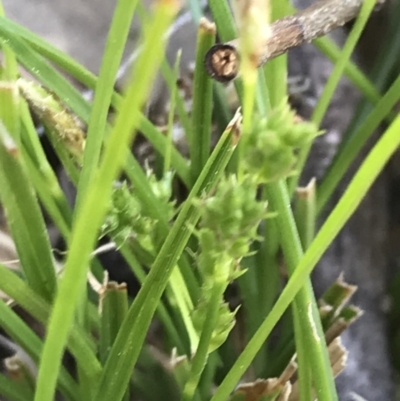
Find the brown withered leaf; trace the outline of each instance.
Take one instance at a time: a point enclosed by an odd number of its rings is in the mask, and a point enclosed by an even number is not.
[[[270,378],[265,380],[259,379],[252,383],[243,384],[238,387],[232,400],[241,398],[244,401],[258,401],[266,398],[263,396],[278,396],[282,391],[284,386],[279,379],[274,378]],[[238,397],[242,395],[245,397]]]
[[[242,384],[237,388],[231,400],[232,401],[238,400],[249,401],[288,401],[291,391],[292,386],[290,380],[297,368],[297,366],[293,358],[283,372],[279,378],[257,379],[255,382]]]

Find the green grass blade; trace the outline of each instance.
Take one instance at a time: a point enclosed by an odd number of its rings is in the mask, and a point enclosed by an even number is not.
[[[328,107],[335,90],[344,71],[346,65],[351,56],[372,11],[376,3],[376,0],[366,0],[363,5],[343,48],[340,58],[336,62],[333,70],[330,76],[315,108],[312,115],[311,120],[315,122],[319,127]]]
[[[338,84],[343,74],[346,65],[350,58],[373,9],[376,4],[376,0],[366,0],[363,4],[357,17],[353,27],[347,39],[340,56],[337,61],[314,110],[311,119],[318,126],[320,126],[327,109]],[[288,181],[290,193],[293,193],[297,185],[301,173],[303,169],[313,142],[311,142],[300,151],[296,166],[298,173]]]
[[[343,149],[336,155],[324,176],[317,190],[317,213],[321,212],[339,183],[367,141],[400,99],[400,74],[390,88],[381,99],[372,111],[348,140]]]
[[[52,299],[56,291],[56,277],[50,243],[41,211],[33,189],[25,171],[19,152],[5,128],[0,123],[0,186],[1,190],[0,195],[7,214],[7,218],[12,235],[16,245],[22,268],[29,284],[39,294],[48,300]]]
[[[118,333],[118,331],[126,315],[128,308],[127,288],[125,283],[121,284],[113,282],[109,282],[102,288],[99,301],[100,321],[99,350],[100,360],[105,364],[106,359]]]
[[[63,237],[63,238],[68,239],[70,231],[70,226],[72,214],[64,194],[61,191],[59,197],[52,192],[53,184],[58,184],[58,181],[49,181],[40,173],[42,172],[23,148],[23,156],[29,177],[34,187],[43,206],[46,210],[54,223],[59,230]]]
[[[284,54],[265,64],[266,65],[262,68],[265,79],[268,86],[268,93],[270,100],[271,107],[278,107],[287,96],[288,56]],[[289,1],[273,0],[271,3],[271,20],[273,21],[286,16],[290,8]]]
[[[99,75],[96,86],[94,98],[89,120],[84,157],[84,161],[79,180],[76,203],[75,213],[79,210],[82,200],[85,196],[90,182],[93,178],[99,162],[101,147],[105,138],[107,118],[112,95],[114,91],[114,85],[132,20],[138,0],[119,0],[117,3],[108,35]]]
[[[15,81],[18,77],[19,74],[17,61],[14,53],[7,44],[3,43],[3,45],[1,46],[4,57],[4,68],[3,75],[0,79],[10,81]],[[4,10],[1,0],[0,3],[0,17],[4,17]]]
[[[65,265],[64,274],[49,322],[47,339],[44,348],[39,371],[35,401],[51,401],[54,395],[56,380],[60,365],[62,352],[73,321],[74,312],[83,291],[91,252],[94,246],[99,228],[107,209],[112,190],[112,183],[123,166],[129,145],[133,137],[134,131],[138,126],[139,120],[139,111],[147,94],[152,80],[161,61],[164,45],[161,39],[178,8],[178,3],[165,0],[157,3],[154,20],[148,27],[145,38],[144,49],[134,70],[133,79],[127,90],[121,109],[117,117],[114,127],[105,147],[103,159],[98,171],[88,190],[87,195],[76,218],[76,223],[71,238],[70,248]]]
[[[114,342],[122,323],[126,316],[128,308],[128,304],[127,287],[125,283],[121,284],[114,282],[108,282],[104,287],[100,296],[100,301],[99,308],[101,316],[100,321],[100,329],[99,350],[100,358],[104,365],[110,350]],[[129,401],[129,387],[124,396],[124,400]]]
[[[296,361],[298,365],[299,400],[300,401],[307,401],[313,399],[312,395],[313,391],[312,384],[313,379],[318,380],[314,371],[312,370],[313,364],[312,358],[310,358],[310,351],[307,347],[307,334],[303,332],[301,318],[300,314],[294,310],[293,317],[293,323],[295,330],[296,356]],[[302,288],[299,293],[304,290]],[[328,377],[333,375],[329,374]]]
[[[23,157],[27,166],[27,171],[31,178],[36,191],[39,197],[52,219],[54,223],[60,231],[64,238],[68,238],[69,229],[72,219],[72,214],[65,195],[60,186],[58,179],[47,158],[34,125],[26,102],[21,102],[19,111],[22,123],[21,140],[23,151]]]
[[[350,60],[349,60],[344,69],[344,74],[363,95],[368,100],[373,103],[377,103],[380,99],[381,95],[374,85],[362,71]],[[330,61],[336,64],[342,57],[342,50],[328,37],[321,37],[312,42]]]

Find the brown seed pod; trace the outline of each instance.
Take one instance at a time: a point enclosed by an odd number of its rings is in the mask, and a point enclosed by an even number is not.
[[[233,46],[228,43],[224,44],[218,44],[213,46],[207,53],[205,57],[205,67],[210,76],[216,80],[223,83],[229,82],[237,76],[239,68],[239,55],[237,49]]]

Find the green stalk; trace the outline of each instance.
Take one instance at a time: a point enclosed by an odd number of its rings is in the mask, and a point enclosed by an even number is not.
[[[259,315],[257,329],[269,313],[281,287],[278,261],[279,243],[279,236],[276,219],[266,219],[264,230],[261,234],[263,237],[263,242],[255,256],[257,272],[256,280],[258,289],[258,305],[257,310]],[[274,364],[273,359],[269,359],[269,353],[268,344],[266,341],[257,356],[256,363],[256,367],[259,377],[267,377],[265,374],[266,369],[269,365]]]
[[[263,68],[264,75],[268,86],[268,91],[271,107],[278,107],[287,97],[287,80],[288,70],[287,72],[288,57],[286,53],[265,64]],[[287,15],[291,6],[289,0],[270,0],[271,6],[271,21],[274,21]]]
[[[313,399],[312,394],[312,390],[313,372],[312,368],[313,362],[309,357],[309,351],[306,346],[307,344],[307,339],[302,329],[302,323],[300,320],[300,314],[293,310],[293,322],[295,330],[295,334],[296,352],[298,368],[299,397],[299,401],[308,401]]]
[[[295,325],[296,343],[296,349],[302,347],[307,355],[308,363],[303,367],[299,365],[299,370],[303,368],[308,370],[307,365],[311,367],[313,375],[313,380],[319,401],[336,400],[337,396],[334,383],[334,379],[331,368],[323,330],[320,319],[318,309],[312,288],[310,279],[308,279],[306,285],[299,292],[295,299],[293,312],[296,316],[294,320]],[[292,277],[303,255],[302,248],[290,204],[290,198],[287,190],[286,185],[282,180],[280,182],[267,184],[266,188],[270,204],[273,210],[278,213],[277,222],[280,235],[280,240],[283,250],[288,271]],[[302,385],[307,385],[307,381],[299,384]]]
[[[128,304],[127,287],[125,283],[119,284],[115,282],[109,282],[103,286],[99,301],[100,320],[99,343],[99,355],[100,359],[103,364],[106,362],[109,352],[114,342],[122,323],[126,316],[128,308]],[[129,401],[129,387],[124,396],[125,401]],[[91,394],[93,395],[95,388],[91,388]]]
[[[307,249],[315,236],[316,222],[316,184],[315,179],[312,179],[306,187],[297,188],[295,194],[295,219],[303,249]]]
[[[175,268],[172,271],[168,287],[171,291],[169,299],[172,304],[179,309],[182,320],[183,318],[184,325],[189,337],[192,350],[197,348],[199,339],[198,334],[193,325],[191,313],[192,313],[194,307],[189,295],[187,289],[185,282],[182,275],[179,270]]]
[[[204,60],[206,53],[215,42],[216,29],[214,24],[205,19],[201,19],[198,31],[196,57],[196,65],[194,77],[193,90],[192,125],[190,147],[191,171],[191,179],[193,184],[200,174],[209,156],[210,152],[212,105],[212,81],[206,71],[204,64]]]
[[[312,397],[312,368],[313,364],[319,367],[325,365],[322,357],[318,349],[315,354],[315,358],[310,358],[308,345],[312,342],[311,335],[311,324],[310,319],[303,319],[301,310],[306,308],[309,302],[314,302],[312,290],[302,289],[303,297],[299,296],[295,302],[293,309],[293,317],[297,355],[299,388],[300,401],[309,401]],[[264,68],[266,78],[268,83],[269,93],[272,107],[277,107],[287,99],[287,55],[284,55],[266,64]],[[288,258],[287,253],[291,247],[290,242],[296,242],[297,238],[296,230],[291,223],[291,240],[285,241],[286,236],[290,231],[285,224],[284,218],[289,219],[291,211],[287,209],[287,216],[283,216],[285,200],[281,197],[277,196],[276,202],[280,205],[277,207],[275,201],[271,200],[271,193],[278,195],[277,190],[273,188],[273,184],[266,185],[266,192],[274,210],[278,211],[277,222],[278,230],[280,234],[281,241],[290,274],[294,271],[296,263],[293,260],[293,265],[289,266],[291,263]],[[283,7],[274,0],[272,3],[272,14],[273,20],[283,17],[287,12],[289,5],[286,1]],[[329,383],[325,383],[325,394],[329,394]],[[301,246],[297,245],[292,247],[302,253]],[[286,185],[282,181],[282,189]],[[326,380],[329,380],[329,373]]]
[[[209,347],[213,332],[217,324],[221,301],[223,299],[223,295],[227,285],[227,280],[217,280],[212,287],[207,311],[197,350],[192,360],[190,373],[182,394],[181,401],[192,401],[196,392],[203,371],[206,365],[209,354]],[[216,266],[217,270],[220,266]]]
[[[65,53],[55,46],[50,44],[45,40],[28,29],[4,17],[0,17],[0,25],[5,29],[1,31],[0,36],[3,40],[7,40],[10,38],[21,38],[34,50],[34,54],[38,53],[40,55],[51,61],[69,74],[74,77],[79,77],[78,81],[84,83],[98,78],[70,56]],[[14,52],[16,52],[14,45],[10,45]],[[19,58],[22,53],[18,52],[17,57]],[[36,73],[36,71],[31,71],[32,73]]]
[[[278,256],[279,246],[279,234],[276,219],[271,219],[266,221],[265,228],[264,239],[256,256],[257,262],[255,268],[257,287],[258,285],[258,302],[261,307],[254,309],[259,311],[258,323],[257,328],[268,314],[272,306],[278,292],[279,284]],[[263,115],[264,115],[273,108],[278,107],[287,99],[287,79],[288,57],[286,53],[276,58],[265,64],[262,70],[267,89],[262,91],[263,97],[268,100],[267,108]],[[271,21],[274,21],[287,15],[290,8],[289,1],[275,0],[270,1],[271,13]],[[258,368],[263,372],[268,364],[267,358],[268,354],[268,344],[265,343],[256,360]],[[267,200],[265,185],[263,188],[263,197]],[[259,78],[259,88],[261,81]]]
[[[218,32],[220,36],[221,42],[226,42],[232,40],[237,37],[237,34],[235,26],[235,22],[232,14],[230,9],[228,1],[224,0],[209,0],[209,6],[211,10],[213,18],[218,28]]]
[[[52,299],[56,291],[57,283],[50,243],[41,211],[33,189],[25,171],[19,150],[13,142],[10,136],[0,121],[0,177],[1,199],[8,216],[8,221],[11,232],[16,245],[22,268],[27,280],[34,290],[48,301]]]
[[[244,258],[241,263],[246,273],[241,276],[236,280],[239,287],[241,297],[243,300],[241,308],[244,308],[246,331],[246,338],[250,338],[256,331],[265,316],[260,317],[260,312],[264,312],[264,309],[258,302],[259,289],[257,279],[256,270],[257,266],[256,259],[257,254]]]

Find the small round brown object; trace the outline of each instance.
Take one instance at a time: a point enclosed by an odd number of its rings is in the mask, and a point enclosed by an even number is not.
[[[205,57],[205,67],[209,75],[216,80],[223,83],[226,83],[232,80],[237,76],[239,69],[239,56],[236,48],[228,44],[217,44],[210,48]]]

